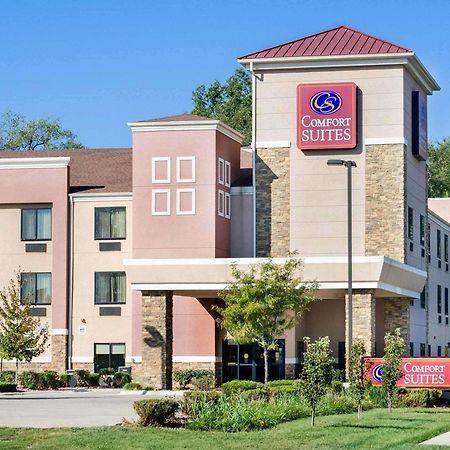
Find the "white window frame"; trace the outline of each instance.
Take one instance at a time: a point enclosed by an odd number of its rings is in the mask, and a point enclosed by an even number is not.
[[[152,183],[170,183],[171,181],[171,166],[170,157],[152,157]],[[156,162],[160,162],[158,161],[166,161],[167,163],[167,178],[163,179],[157,179],[156,176]]]
[[[218,192],[218,204],[217,211],[219,216],[224,217],[225,201],[225,192],[219,189]]]
[[[195,188],[191,188],[187,189],[183,188],[184,189],[177,189],[176,204],[176,214],[179,215],[195,215],[196,213],[195,191]],[[192,195],[192,209],[189,211],[181,211],[180,208],[180,194],[182,193],[191,193]]]
[[[231,215],[231,198],[230,193],[226,192],[225,191],[224,202],[224,217],[228,219],[230,219]],[[227,200],[228,202],[228,215],[227,212]]]
[[[181,156],[176,158],[176,168],[177,182],[182,183],[196,182],[195,160],[195,156]],[[192,177],[187,179],[181,178],[181,161],[191,161],[192,165]]]
[[[151,209],[153,217],[154,216],[165,216],[170,215],[170,203],[171,205],[170,198],[170,189],[153,189],[152,192],[152,204]],[[156,194],[166,193],[167,202],[166,209],[165,211],[157,211],[155,210],[156,200]]]
[[[224,159],[223,159],[219,157],[218,160],[218,183],[222,185],[224,185],[224,179],[225,163]],[[221,162],[222,164],[222,169],[224,170],[221,170]]]
[[[230,187],[231,183],[231,166],[230,162],[225,160],[224,163],[224,183],[226,187]]]

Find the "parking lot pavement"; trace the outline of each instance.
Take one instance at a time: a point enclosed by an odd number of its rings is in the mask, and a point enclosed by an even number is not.
[[[123,417],[134,421],[137,417],[133,409],[133,402],[138,399],[149,398],[138,394],[120,395],[120,390],[79,390],[74,390],[34,392],[6,394],[0,394],[0,426],[13,427],[32,427],[39,428],[62,427],[82,427],[115,425],[121,423]]]

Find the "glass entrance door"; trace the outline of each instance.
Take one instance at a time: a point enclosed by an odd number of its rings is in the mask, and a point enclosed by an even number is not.
[[[239,344],[231,340],[224,340],[223,345],[223,376],[224,382],[236,379],[260,381],[264,381],[264,357],[262,348],[255,343],[247,344]],[[285,342],[283,338],[277,341],[277,349],[269,352],[269,380],[283,379],[285,375]]]

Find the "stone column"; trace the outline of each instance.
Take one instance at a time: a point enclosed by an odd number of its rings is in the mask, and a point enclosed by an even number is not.
[[[286,257],[290,249],[290,148],[262,148],[257,150],[256,161],[256,234],[257,245],[256,252],[258,257]]]
[[[169,291],[165,292],[142,291],[142,358],[141,369],[134,378],[144,385],[150,385],[158,389],[172,389],[172,363],[173,333],[173,293]]]
[[[67,355],[68,339],[68,335],[51,335],[51,369],[56,371],[59,373],[64,373],[66,369]]]
[[[385,320],[384,333],[388,332],[392,333],[396,328],[400,328],[403,337],[405,341],[405,354],[409,354],[409,314],[410,310],[409,305],[409,298],[386,298],[384,301],[384,314]]]
[[[364,290],[360,291],[355,291],[352,296],[352,343],[356,340],[362,340],[364,343],[367,355],[374,355],[375,353],[376,331],[375,324],[375,296],[373,290]],[[348,297],[347,294],[345,298],[346,320],[345,328],[346,336],[346,354],[349,347],[349,337],[347,334],[348,310]]]

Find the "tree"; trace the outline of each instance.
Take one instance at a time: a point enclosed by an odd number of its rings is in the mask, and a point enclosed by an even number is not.
[[[351,348],[349,356],[349,373],[350,389],[358,404],[358,418],[360,418],[362,413],[362,403],[367,385],[366,370],[369,363],[363,358],[366,353],[365,347],[363,342],[359,340],[355,340]]]
[[[224,300],[224,306],[215,306],[220,315],[218,321],[222,327],[229,331],[235,340],[239,343],[255,342],[264,349],[265,382],[268,382],[268,351],[276,349],[278,338],[295,325],[309,304],[314,301],[314,292],[317,287],[316,283],[303,282],[296,275],[301,266],[300,258],[289,257],[284,264],[275,264],[271,258],[260,264],[251,266],[248,272],[239,271],[236,266],[232,267],[233,280],[226,289],[220,292],[219,297]]]
[[[388,399],[388,409],[390,413],[392,409],[393,398],[396,390],[396,384],[402,373],[400,368],[402,355],[405,353],[405,342],[401,334],[401,330],[398,328],[392,333],[386,333],[384,339],[385,345],[382,374],[382,384],[387,393]]]
[[[309,337],[304,338],[306,349],[304,356],[304,363],[300,381],[300,391],[311,409],[311,426],[315,424],[316,407],[320,400],[326,393],[328,383],[331,378],[332,366],[332,362],[329,337],[325,336],[312,343]]]
[[[33,120],[28,120],[22,115],[8,111],[2,114],[0,121],[0,150],[15,150],[19,151],[28,150],[41,150],[71,148],[83,148],[83,145],[77,140],[77,136],[71,131],[63,128],[59,120],[55,120],[44,118]]]
[[[243,144],[247,145],[251,142],[252,114],[251,78],[248,72],[241,68],[237,68],[233,75],[228,78],[224,85],[217,81],[215,81],[208,86],[202,85],[198,86],[193,92],[192,96],[194,107],[191,113],[215,119],[220,120],[244,135]]]
[[[428,197],[450,197],[450,137],[447,138],[439,142],[431,143],[428,148]]]
[[[18,381],[18,371],[19,361],[23,361],[30,362],[32,358],[38,356],[45,350],[48,338],[48,331],[47,327],[42,327],[39,320],[30,316],[30,304],[25,301],[22,303],[20,299],[20,276],[10,281],[7,287],[0,291],[0,334],[2,337],[0,343],[0,358],[10,360],[16,360],[16,384]]]

